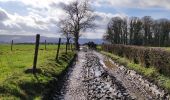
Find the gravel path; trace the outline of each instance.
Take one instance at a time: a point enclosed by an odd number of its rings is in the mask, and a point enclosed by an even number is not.
[[[78,54],[78,60],[77,60],[75,65],[71,70],[68,76],[64,85],[64,87],[61,92],[62,92],[62,95],[60,96],[55,97],[54,100],[60,100],[58,99],[67,100],[154,100],[161,100],[159,99],[165,100],[169,98],[164,92],[164,91],[159,89],[154,85],[145,80],[141,76],[137,74],[133,71],[127,69],[123,66],[120,66],[108,58],[97,52],[88,50],[90,51],[85,52],[81,51]],[[111,64],[109,66],[105,63],[108,62]]]
[[[83,67],[82,66],[84,65],[85,61],[85,53],[83,52],[79,52],[78,55],[78,61],[77,61],[75,66],[67,82],[68,84],[66,90],[66,94],[64,95],[64,99],[67,100],[86,100],[87,94],[87,89],[83,86],[86,84],[82,81],[84,81]]]
[[[106,70],[104,70],[103,66],[100,62],[100,60],[97,55],[96,55],[92,52],[86,54],[86,65],[84,66],[84,70],[86,74],[85,78],[86,86],[88,89],[88,94],[87,99],[92,100],[100,100],[98,99],[105,100],[119,99],[124,100],[131,99],[130,95],[127,93],[126,89],[122,86],[121,82],[117,81],[115,77],[108,74]]]

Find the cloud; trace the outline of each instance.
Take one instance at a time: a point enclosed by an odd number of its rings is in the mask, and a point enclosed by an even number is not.
[[[49,8],[49,6],[54,4],[57,5],[62,3],[67,4],[73,1],[74,0],[0,0],[0,2],[11,2],[9,1],[16,2],[20,2],[27,6],[30,6],[32,8]]]
[[[106,27],[109,22],[111,18],[115,17],[119,17],[123,18],[127,17],[127,15],[122,13],[118,13],[114,14],[110,13],[99,12],[95,11],[97,12],[93,12],[95,13],[97,17],[95,21],[95,22],[99,29],[106,29]]]
[[[0,3],[3,4],[10,3],[11,1],[13,2],[20,3],[26,7],[23,9],[27,9],[27,12],[24,14],[17,13],[22,9],[17,9],[22,7],[9,8],[11,7],[9,5],[8,9],[4,9],[0,8],[0,34],[17,35],[30,35],[41,34],[42,36],[51,37],[53,36],[54,37],[61,35],[57,30],[57,24],[60,18],[62,18],[64,14],[63,13],[62,8],[61,10],[61,4],[64,5],[64,4],[60,2],[63,0],[42,0],[41,2],[38,0],[0,0]],[[16,12],[11,13],[7,11],[11,9],[15,9]],[[67,4],[69,0],[66,0],[63,2]],[[6,3],[1,3],[1,2],[5,2]],[[1,21],[2,19],[3,21],[3,22]],[[19,6],[21,5],[16,5]],[[0,6],[1,8],[1,4]],[[58,6],[59,4],[60,6]]]
[[[7,11],[4,10],[6,9],[0,9],[3,13],[2,14],[5,17],[2,17],[4,21],[2,22],[0,22],[0,28],[1,34],[20,35],[34,35],[38,33],[44,36],[53,37],[61,35],[61,33],[58,33],[57,22],[58,24],[59,19],[64,17],[65,15],[64,11],[61,8],[70,2],[71,0],[48,0],[42,0],[41,2],[38,0],[11,0],[14,2],[19,2],[25,5],[26,8],[28,12],[27,11],[27,15],[22,15],[17,13],[17,12],[12,14]],[[92,38],[101,38],[104,32],[105,32],[106,26],[110,19],[115,16],[123,16],[123,14],[113,14],[109,13],[99,12],[96,11],[95,14],[97,15],[97,19],[95,21],[98,27],[97,26],[96,30],[90,30],[86,32],[83,33],[83,37]],[[4,1],[2,1],[0,0],[0,2],[6,2]],[[16,11],[19,10],[21,9],[16,9]]]
[[[170,0],[96,0],[91,2],[93,3],[93,4],[100,7],[103,6],[119,7],[130,8],[139,8],[143,9],[150,8],[159,8],[157,7],[163,8],[170,9]]]
[[[97,28],[93,30],[94,29],[90,30],[85,31],[87,32],[82,32],[82,37],[92,39],[101,39],[106,31],[107,26],[108,22],[112,19],[111,18],[115,17],[119,17],[123,18],[127,17],[127,15],[120,13],[113,14],[109,13],[99,12],[95,11],[97,12],[94,12],[97,17],[96,18],[95,23],[97,26]]]
[[[6,12],[4,12],[6,11],[0,8],[0,21],[3,21],[8,19],[8,16]]]
[[[26,32],[34,34],[40,33],[44,34],[44,33],[48,34],[46,33],[54,33],[54,31],[50,29],[51,24],[50,22],[51,18],[44,18],[41,16],[37,15],[33,13],[28,13],[30,14],[26,16],[22,16],[15,13],[14,15],[7,13],[9,14],[5,14],[8,15],[8,19],[7,19],[2,22],[0,22],[0,27],[1,33],[2,35],[2,32],[6,32],[4,33],[6,34],[8,30],[9,32],[9,33],[14,35],[23,33],[24,36]],[[7,31],[3,31],[1,30],[5,30]]]
[[[60,36],[61,33],[58,32],[57,24],[59,20],[65,16],[65,14],[63,10],[62,11],[62,7],[74,0],[0,0],[0,34],[21,35],[34,35],[38,33],[44,36],[48,36],[53,37]],[[148,9],[152,8],[157,9],[162,8],[167,9],[165,10],[170,9],[170,0],[89,0],[93,8],[99,8],[101,9],[106,8],[106,9],[101,11],[97,10],[94,12],[97,16],[95,22],[98,26],[94,31],[90,30],[86,31],[88,32],[83,32],[83,36],[81,37],[94,38],[102,38],[103,33],[105,33],[106,27],[111,18],[116,16],[123,17],[127,17],[128,15],[120,9],[122,8],[126,9],[131,8]],[[11,4],[15,5],[13,4],[18,3],[14,6],[10,6]],[[8,3],[10,4],[8,5],[4,5],[2,4],[7,4]],[[113,10],[115,10],[114,14]]]
[[[95,39],[101,39],[102,38],[104,33],[105,33],[105,29],[99,29],[95,30],[90,30],[82,33],[82,38]]]

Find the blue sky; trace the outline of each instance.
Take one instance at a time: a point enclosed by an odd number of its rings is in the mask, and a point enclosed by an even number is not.
[[[64,12],[61,8],[62,3],[63,4],[68,4],[74,0],[0,0],[0,35],[34,35],[38,33],[44,36],[49,37],[61,37],[61,33],[58,31],[57,24],[59,20],[60,19],[64,16]],[[138,17],[149,16],[153,16],[151,17],[155,19],[164,18],[170,19],[170,0],[89,0],[91,5],[93,8],[96,15],[100,16],[101,17],[94,22],[99,26],[99,27],[94,30],[90,30],[85,32],[82,32],[82,37],[87,38],[102,38],[103,35],[106,29],[106,26],[109,21],[112,17],[118,16],[123,17],[130,17],[134,16]]]

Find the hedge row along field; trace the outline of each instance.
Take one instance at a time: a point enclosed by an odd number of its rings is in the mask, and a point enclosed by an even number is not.
[[[170,74],[170,52],[167,51],[163,49],[159,48],[142,47],[136,46],[132,46],[116,44],[112,45],[107,44],[103,44],[102,46],[102,50],[115,54],[119,56],[124,57],[137,64],[141,64],[143,66],[147,68],[151,67],[155,67],[159,73],[163,74],[164,75],[169,76]]]

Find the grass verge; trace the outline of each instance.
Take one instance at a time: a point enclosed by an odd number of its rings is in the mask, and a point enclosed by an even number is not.
[[[129,69],[134,70],[141,75],[144,76],[147,80],[156,84],[160,87],[167,91],[169,94],[170,92],[170,77],[165,76],[159,73],[154,67],[150,67],[148,68],[144,67],[139,64],[135,64],[135,63],[125,58],[114,55],[114,54],[102,51],[101,52],[101,53],[109,57],[117,63],[120,63],[118,64],[123,65]]]

